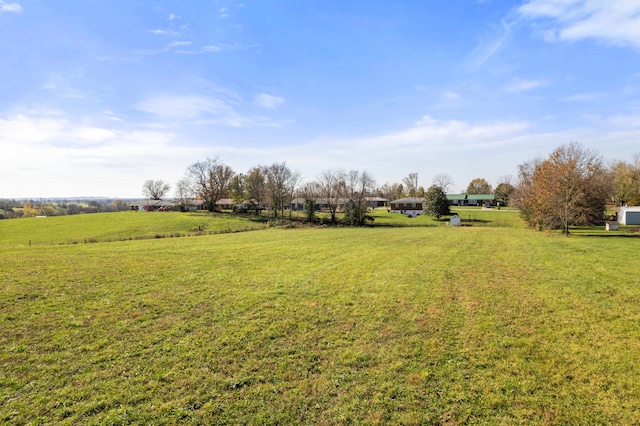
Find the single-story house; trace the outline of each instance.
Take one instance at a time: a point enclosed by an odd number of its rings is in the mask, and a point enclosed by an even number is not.
[[[419,215],[423,214],[423,204],[424,198],[412,197],[406,197],[396,200],[392,201],[390,204],[390,212],[397,213],[406,214],[411,217],[416,217]]]
[[[202,200],[198,199],[194,199],[192,200],[188,200],[186,205],[187,211],[191,211],[206,210],[207,208],[206,203]]]
[[[329,204],[337,204],[336,212],[342,212],[346,211],[347,199],[341,198],[335,200],[331,200],[324,198],[318,198],[314,200],[315,202],[314,207],[315,211],[322,212],[330,212]],[[291,209],[294,211],[303,211],[304,209],[305,198],[299,197],[295,198],[291,201]]]
[[[389,205],[389,200],[385,198],[379,197],[366,197],[365,199],[367,203],[368,207],[373,208],[381,207],[385,207]]]
[[[217,209],[226,210],[233,210],[236,203],[234,203],[233,199],[227,198],[223,198],[218,200],[215,204]]]
[[[446,197],[448,201],[450,206],[461,206],[465,205],[467,194],[446,194]]]
[[[446,194],[446,197],[449,202],[449,206],[483,206],[488,207],[497,205],[496,204],[495,194]]]
[[[163,210],[169,210],[173,208],[174,204],[173,202],[166,200],[154,200],[147,199],[138,201],[129,204],[130,210],[137,211],[153,211],[162,209]]]
[[[621,207],[618,211],[617,216],[618,222],[622,225],[640,225],[640,206],[627,206]]]

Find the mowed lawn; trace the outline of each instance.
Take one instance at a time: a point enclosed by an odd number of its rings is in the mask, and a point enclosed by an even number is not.
[[[126,211],[115,213],[102,213],[7,220],[0,220],[0,246],[14,246],[86,243],[136,239],[160,238],[231,232],[265,228],[264,221],[234,215],[203,212],[184,213],[178,212],[152,212]]]
[[[449,227],[381,228],[276,229],[199,237],[32,247],[0,247],[0,422],[15,424],[174,424],[179,423],[214,424],[639,424],[640,412],[640,282],[637,238],[562,237],[519,228]]]

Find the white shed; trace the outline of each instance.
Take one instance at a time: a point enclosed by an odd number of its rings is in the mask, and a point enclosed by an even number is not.
[[[629,206],[627,207],[621,207],[618,211],[618,222],[622,225],[640,225],[640,206]]]
[[[450,220],[450,226],[461,226],[461,220],[460,216],[456,215],[454,215]]]

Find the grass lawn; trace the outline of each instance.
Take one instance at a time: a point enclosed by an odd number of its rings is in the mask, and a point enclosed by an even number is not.
[[[640,277],[637,272],[637,241],[632,238],[567,238],[518,228],[460,227],[374,228],[279,229],[185,238],[70,245],[0,247],[0,423],[101,424],[109,423],[170,424],[185,422],[205,424],[392,424],[639,424],[640,418]]]
[[[37,245],[117,241],[132,239],[159,238],[229,232],[264,228],[264,222],[260,220],[252,220],[244,217],[227,214],[218,214],[203,212],[186,213],[176,212],[149,212],[128,211],[116,213],[97,213],[66,216],[55,216],[43,218],[33,218],[0,220],[0,246]]]

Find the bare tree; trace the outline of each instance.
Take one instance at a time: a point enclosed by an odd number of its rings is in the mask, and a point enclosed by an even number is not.
[[[187,172],[187,177],[193,184],[196,190],[197,195],[202,198],[206,204],[207,210],[214,211],[216,207],[216,202],[223,197],[228,194],[229,185],[234,175],[233,170],[228,166],[220,162],[218,158],[208,158],[207,160],[195,163],[188,167]]]
[[[266,168],[266,184],[270,194],[271,202],[271,209],[275,218],[277,218],[277,212],[279,209],[284,217],[284,209],[287,202],[291,200],[296,186],[300,178],[299,172],[290,170],[285,161],[281,163],[274,163]]]
[[[337,221],[336,216],[338,207],[340,203],[346,176],[345,172],[341,170],[325,170],[317,177],[318,187],[318,196],[323,200],[323,204],[327,205],[327,207],[331,216],[331,222],[336,223]]]
[[[346,179],[343,187],[343,193],[346,200],[346,208],[345,219],[347,223],[353,226],[361,226],[365,225],[367,221],[372,221],[373,219],[368,213],[368,208],[366,198],[375,186],[375,181],[369,173],[365,171],[361,172],[353,170],[346,175]]]
[[[402,197],[404,192],[404,188],[402,184],[398,183],[394,183],[390,184],[387,182],[377,189],[376,192],[378,195],[389,200],[395,200]]]
[[[418,172],[412,172],[407,175],[403,180],[405,191],[405,195],[409,197],[416,197],[418,190]]]
[[[250,169],[245,176],[244,183],[246,193],[249,199],[249,208],[254,210],[257,216],[260,212],[261,207],[267,204],[268,199],[267,195],[266,178],[266,174],[265,167],[258,166]]]
[[[166,183],[162,180],[146,180],[143,185],[143,190],[142,192],[145,197],[154,200],[160,200],[169,192],[170,188],[170,184]]]
[[[445,194],[447,193],[454,184],[454,182],[453,178],[449,175],[445,173],[441,173],[436,175],[433,179],[433,185],[440,187]]]
[[[316,214],[315,216],[316,209],[315,207],[319,192],[319,184],[316,182],[309,182],[302,186],[299,192],[299,196],[304,200],[304,206],[305,217],[308,222],[316,222]]]
[[[176,190],[175,197],[179,200],[181,211],[186,211],[188,208],[188,204],[191,199],[195,198],[195,192],[192,183],[186,178],[182,178],[184,179],[179,180],[176,186]]]

